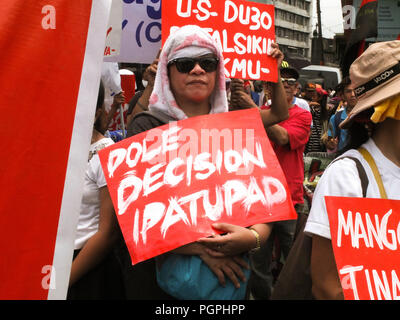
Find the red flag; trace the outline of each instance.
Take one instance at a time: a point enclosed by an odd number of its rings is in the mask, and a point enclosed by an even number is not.
[[[0,134],[3,138],[0,166],[0,184],[2,191],[0,197],[0,250],[3,256],[0,273],[0,299],[41,299],[52,298],[63,299],[66,295],[73,250],[73,240],[79,210],[83,180],[97,97],[109,7],[108,0],[94,1],[39,0],[35,1],[13,0],[3,2],[0,14],[0,44],[2,56],[2,74],[0,80],[2,96],[1,113],[3,118]]]

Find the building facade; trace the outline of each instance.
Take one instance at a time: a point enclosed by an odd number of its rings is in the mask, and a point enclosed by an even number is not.
[[[275,7],[275,26],[276,40],[284,54],[287,56],[300,59],[306,59],[310,60],[311,56],[312,22],[312,16],[313,8],[311,0],[250,0],[257,3],[273,4]]]

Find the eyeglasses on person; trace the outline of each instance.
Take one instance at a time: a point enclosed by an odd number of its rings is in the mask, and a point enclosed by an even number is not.
[[[281,78],[282,83],[287,82],[289,86],[290,85],[295,85],[297,81],[296,80],[295,78]]]
[[[211,72],[216,71],[219,63],[219,59],[215,57],[201,57],[197,58],[179,58],[171,60],[168,64],[168,66],[175,64],[175,65],[177,69],[180,73],[189,73],[195,66],[197,64],[206,72]]]

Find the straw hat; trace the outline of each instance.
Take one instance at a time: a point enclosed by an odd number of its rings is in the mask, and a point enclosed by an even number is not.
[[[394,41],[380,42],[372,44],[363,54],[354,61],[350,68],[350,78],[355,90],[358,100],[356,104],[346,119],[340,124],[340,128],[348,128],[356,115],[365,110],[395,95],[400,93],[400,39]]]

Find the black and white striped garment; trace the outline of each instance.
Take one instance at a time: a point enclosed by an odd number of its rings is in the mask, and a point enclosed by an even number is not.
[[[321,138],[322,134],[323,126],[321,118],[321,108],[319,107],[314,107],[310,109],[310,111],[312,115],[313,123],[309,140],[305,148],[305,154],[309,153],[310,152],[325,152],[326,150],[325,146],[321,143]]]

